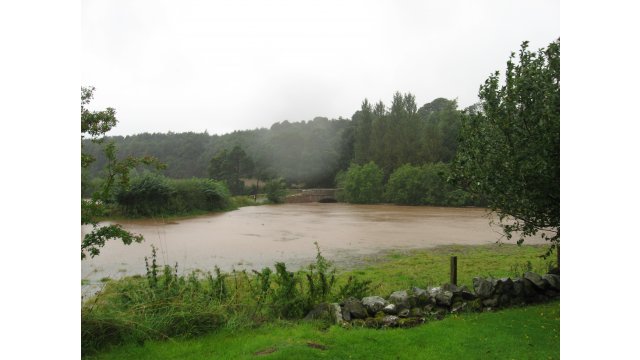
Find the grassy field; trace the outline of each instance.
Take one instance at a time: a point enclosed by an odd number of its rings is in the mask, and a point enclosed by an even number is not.
[[[355,267],[341,272],[342,279],[350,275],[371,280],[377,294],[385,296],[396,290],[406,289],[414,286],[423,287],[440,285],[449,282],[450,264],[450,256],[458,256],[458,285],[472,286],[472,279],[477,276],[508,277],[521,276],[524,272],[529,270],[542,274],[546,273],[550,265],[555,263],[555,256],[551,257],[545,260],[539,256],[546,251],[546,246],[500,244],[490,244],[479,246],[442,246],[430,249],[417,250],[402,252],[393,252],[362,258]]]
[[[432,322],[414,328],[378,330],[368,329],[346,329],[336,326],[325,328],[319,324],[309,323],[278,324],[263,326],[257,329],[235,331],[223,331],[207,336],[194,339],[146,343],[142,346],[134,345],[123,346],[91,358],[100,359],[250,359],[258,358],[271,359],[490,359],[559,359],[560,351],[560,310],[559,301],[548,304],[503,310],[491,313],[469,314],[448,317],[441,321]]]
[[[205,358],[230,359],[260,356],[267,358],[394,359],[398,358],[481,359],[489,358],[544,359],[559,357],[559,302],[492,313],[466,313],[411,329],[376,330],[366,329],[346,329],[296,321],[298,314],[289,321],[280,320],[282,315],[257,304],[255,298],[258,283],[248,278],[228,275],[224,280],[230,290],[225,300],[211,302],[212,287],[193,278],[174,278],[171,271],[162,276],[153,290],[142,277],[110,281],[101,296],[83,307],[83,336],[83,344],[97,336],[107,340],[122,335],[122,341],[111,342],[114,346],[99,346],[85,354],[105,358],[201,359]],[[538,257],[546,251],[543,246],[490,245],[481,246],[446,246],[430,249],[388,253],[357,259],[351,268],[338,268],[336,289],[352,277],[371,282],[366,294],[387,297],[391,292],[416,286],[424,288],[449,282],[449,256],[458,256],[458,283],[470,286],[474,276],[515,277],[529,270],[544,274],[551,262]],[[172,283],[166,283],[161,279],[170,279]]]

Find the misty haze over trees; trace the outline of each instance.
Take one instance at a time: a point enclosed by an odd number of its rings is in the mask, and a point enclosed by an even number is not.
[[[171,178],[210,177],[225,180],[234,193],[241,193],[237,183],[237,178],[256,178],[262,181],[281,176],[288,184],[304,187],[335,187],[336,174],[347,169],[351,163],[364,164],[373,161],[383,169],[386,180],[395,169],[406,164],[418,165],[441,162],[449,163],[455,154],[462,113],[455,100],[439,98],[418,108],[413,95],[394,93],[391,105],[387,106],[381,101],[374,105],[365,99],[360,110],[356,111],[351,119],[317,117],[309,121],[292,122],[284,121],[273,124],[270,129],[243,130],[223,135],[210,135],[206,133],[146,133],[124,137],[118,136],[108,137],[106,141],[113,141],[119,150],[119,156],[154,156],[167,165],[163,174]],[[98,146],[89,141],[83,141],[83,151],[95,157],[96,161],[82,173],[83,194],[91,192],[92,186],[100,176],[106,160],[101,154]],[[237,168],[234,175],[224,171],[223,158],[235,152],[237,157],[243,157],[242,169]]]

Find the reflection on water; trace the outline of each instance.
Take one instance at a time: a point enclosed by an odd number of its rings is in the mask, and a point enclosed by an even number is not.
[[[496,242],[501,237],[497,230],[489,226],[486,210],[473,208],[414,207],[386,205],[361,205],[309,203],[245,207],[235,211],[176,221],[165,224],[160,221],[120,221],[124,228],[132,232],[144,234],[145,240],[142,244],[125,245],[117,241],[111,241],[102,250],[98,257],[82,261],[82,277],[94,284],[103,277],[115,278],[129,275],[145,273],[144,256],[150,256],[152,243],[158,248],[158,259],[160,264],[179,264],[180,269],[188,271],[197,268],[210,271],[215,264],[224,270],[239,269],[259,269],[266,266],[272,266],[277,261],[283,261],[294,268],[313,261],[315,254],[314,242],[318,242],[325,256],[330,259],[345,259],[349,256],[366,254],[392,249],[422,248],[445,244],[483,244]],[[541,243],[541,239],[533,239],[528,243]]]

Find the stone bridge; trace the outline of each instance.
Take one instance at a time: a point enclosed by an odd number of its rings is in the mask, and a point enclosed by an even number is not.
[[[308,203],[312,202],[329,203],[337,202],[336,195],[336,189],[305,189],[301,190],[297,193],[289,195],[285,198],[285,203]]]

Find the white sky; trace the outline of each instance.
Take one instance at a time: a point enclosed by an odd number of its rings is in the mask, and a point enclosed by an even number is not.
[[[461,108],[476,102],[479,85],[495,70],[503,71],[510,52],[517,51],[522,40],[529,40],[533,49],[543,47],[560,36],[560,2],[543,0],[435,1],[151,1],[82,0],[81,80],[83,85],[97,87],[92,108],[115,107],[120,122],[110,135],[124,135],[145,132],[189,131],[219,133],[270,126],[273,122],[309,120],[316,116],[351,118],[365,97],[372,101],[383,100],[388,106],[395,91],[414,93],[419,106],[437,97],[458,98]]]
[[[80,359],[80,348],[72,334],[80,335],[80,313],[77,309],[80,269],[77,256],[77,242],[67,240],[78,236],[77,223],[80,212],[77,202],[80,186],[77,96],[82,73],[82,83],[98,86],[96,103],[117,107],[121,120],[122,133],[138,133],[137,125],[153,132],[153,125],[136,119],[136,98],[130,101],[120,94],[140,94],[146,103],[163,104],[170,96],[152,93],[153,86],[134,88],[120,60],[96,60],[101,54],[90,51],[86,41],[99,42],[88,27],[88,20],[97,30],[105,24],[89,14],[94,11],[101,16],[132,11],[102,11],[86,0],[81,13],[80,1],[31,0],[27,1],[0,1],[0,35],[5,56],[0,56],[0,115],[3,138],[0,142],[0,159],[10,175],[2,177],[4,217],[10,225],[3,231],[3,238],[29,241],[3,241],[3,266],[19,270],[21,276],[5,277],[6,288],[16,289],[22,296],[4,297],[4,308],[13,309],[3,319],[5,341],[0,349],[0,358],[45,358],[53,350]],[[598,268],[614,268],[621,274],[636,274],[640,245],[628,224],[636,223],[640,198],[637,162],[639,126],[632,113],[638,98],[640,48],[635,45],[640,28],[637,18],[639,3],[627,0],[599,1],[578,1],[562,0],[562,92],[561,123],[563,253],[562,257],[564,280],[561,337],[561,355],[566,358],[623,358],[637,352],[637,337],[628,325],[640,322],[640,316],[624,306],[610,307],[608,316],[590,317],[590,326],[583,326],[585,315],[592,313],[592,304],[584,301],[584,289],[591,289],[594,283],[628,289],[628,276],[611,277],[607,271],[593,271],[593,259],[597,259]],[[463,105],[466,91],[473,97],[480,82],[493,70],[503,69],[509,52],[517,49],[521,40],[528,38],[536,48],[544,46],[558,35],[558,2],[547,3],[549,10],[521,10],[511,24],[506,22],[506,7],[521,4],[521,0],[494,5],[473,6],[467,15],[456,9],[457,18],[476,19],[470,28],[461,20],[456,29],[465,29],[459,52],[472,48],[468,63],[478,64],[480,55],[487,57],[477,78],[455,87]],[[389,99],[394,88],[404,90],[400,85],[392,84],[376,95],[372,86],[353,96],[356,100],[345,112],[348,117],[359,105],[361,97]],[[418,76],[425,87],[411,89],[421,102],[438,95],[432,73]],[[185,130],[192,113],[154,131]],[[40,281],[36,286],[23,279],[42,279],[42,268],[56,269],[56,281]],[[495,22],[503,30],[475,36]],[[115,34],[119,26],[111,23],[103,33]],[[428,58],[456,62],[456,57],[434,56]],[[37,207],[37,226],[34,233],[34,216],[20,216],[34,213],[34,203]],[[57,294],[46,301],[49,306],[42,306],[42,294]],[[33,347],[33,331],[40,334],[38,347]],[[495,14],[502,15],[480,21],[481,14]],[[55,229],[43,237],[37,229]],[[210,133],[217,122],[212,118],[208,120]],[[162,111],[144,117],[161,119]],[[495,34],[506,34],[507,40],[498,41]],[[82,35],[85,43],[83,52],[78,45]],[[381,39],[379,47],[390,46],[388,41]],[[109,50],[120,41],[113,37]],[[47,318],[34,328],[32,322]],[[25,259],[40,266],[27,266]],[[81,32],[80,17],[86,21]],[[419,44],[428,44],[425,35]],[[133,87],[124,90],[118,83]],[[42,186],[44,173],[48,186]],[[490,41],[501,45],[491,48]]]

